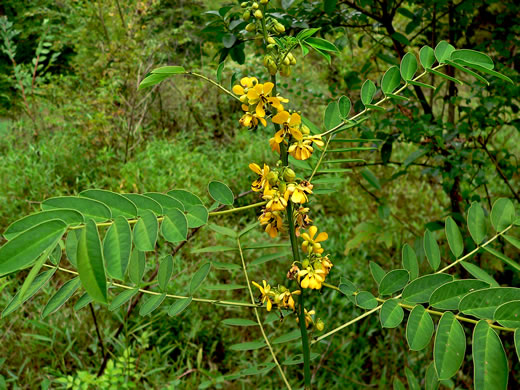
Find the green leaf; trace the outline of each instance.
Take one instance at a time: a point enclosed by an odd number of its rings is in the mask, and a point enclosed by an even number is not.
[[[172,190],[167,193],[167,194],[180,201],[185,206],[185,210],[189,208],[189,206],[197,205],[201,205],[203,204],[201,200],[197,196],[190,192],[185,190]]]
[[[431,47],[427,46],[423,46],[420,50],[419,58],[420,58],[421,65],[426,69],[430,69],[435,61],[435,56],[434,51]]]
[[[324,116],[324,125],[326,130],[330,130],[340,125],[343,121],[340,112],[338,103],[335,101],[329,103],[325,111]]]
[[[229,228],[221,226],[214,224],[209,224],[208,227],[212,230],[219,234],[234,238],[237,238],[238,234],[233,230]],[[255,223],[255,227],[259,224]]]
[[[485,250],[498,258],[513,268],[517,271],[520,271],[520,264],[519,264],[513,260],[496,250],[488,246],[482,248]]]
[[[210,271],[211,267],[211,263],[210,262],[206,262],[201,266],[193,276],[190,283],[190,295],[193,295],[204,281],[208,275]]]
[[[165,240],[174,243],[185,241],[187,238],[188,228],[188,224],[187,219],[183,212],[178,209],[172,209],[167,211],[162,222],[161,227],[161,233]]]
[[[436,288],[440,287],[440,286],[453,280],[452,275],[442,273],[440,274],[432,274],[423,276],[416,279],[409,283],[405,288],[402,295],[404,300],[411,303],[424,303],[429,302],[430,297]]]
[[[404,96],[398,95],[392,93],[388,93],[387,92],[386,97],[396,100],[405,101],[405,102],[410,100],[409,98]]]
[[[400,68],[401,77],[406,81],[413,79],[418,67],[417,60],[414,54],[410,53],[406,53],[403,57],[401,61]]]
[[[437,288],[432,294],[429,301],[430,305],[438,309],[447,310],[458,310],[459,304],[462,297],[473,291],[488,288],[491,286],[484,281],[472,279],[467,279],[465,280],[456,280],[445,284]]]
[[[125,290],[115,297],[112,301],[109,306],[109,310],[112,311],[116,310],[120,307],[126,303],[132,298],[139,292],[139,288],[135,288],[133,289],[129,289]]]
[[[245,285],[233,284],[218,284],[216,285],[210,285],[204,286],[204,289],[212,291],[226,291],[242,289],[246,288],[246,286]]]
[[[350,113],[351,107],[352,106],[351,101],[349,98],[345,96],[341,96],[338,101],[338,105],[339,113],[342,119],[347,119]]]
[[[452,217],[447,217],[445,223],[445,231],[447,238],[449,246],[456,259],[463,253],[464,247],[462,236],[458,227],[456,223]]]
[[[381,83],[381,88],[384,94],[392,93],[399,86],[401,81],[401,77],[399,69],[397,66],[392,66],[387,70],[383,76]]]
[[[340,280],[339,289],[344,295],[349,296],[353,296],[358,290],[356,286],[349,280],[342,277]]]
[[[230,349],[234,351],[245,351],[256,350],[262,348],[266,346],[266,344],[264,340],[258,340],[256,341],[246,342],[242,343],[234,344],[230,346]]]
[[[66,223],[58,219],[53,219],[39,224],[17,235],[0,248],[0,277],[27,267],[34,263],[46,249],[54,249],[65,232],[67,227]]]
[[[366,105],[371,103],[373,99],[373,97],[376,91],[376,87],[374,83],[370,80],[366,80],[362,86],[361,91],[361,99],[362,103],[366,106]]]
[[[370,260],[369,265],[370,271],[373,277],[377,284],[380,284],[382,279],[383,279],[386,274],[382,267],[381,267],[376,263]]]
[[[184,68],[181,66],[165,66],[152,70],[151,73],[154,74],[164,74],[168,75],[181,74],[186,72]]]
[[[324,9],[325,13],[331,16],[333,15],[336,9],[337,4],[337,0],[324,0]]]
[[[295,330],[280,336],[272,340],[272,344],[279,344],[286,343],[292,341],[297,340],[301,338],[301,333],[299,329],[295,329]]]
[[[435,56],[437,60],[440,64],[444,63],[446,59],[450,59],[452,54],[455,50],[455,49],[452,45],[445,41],[440,41],[437,45],[435,49]]]
[[[408,84],[425,88],[427,88],[435,90],[436,88],[436,87],[429,84],[424,83],[417,81],[411,80],[407,80]]]
[[[520,329],[516,329],[514,333],[514,343],[517,357],[520,361]]]
[[[469,74],[477,79],[487,86],[491,85],[490,84],[485,78],[481,76],[477,73],[472,70],[468,69],[457,63],[451,60],[446,60],[446,63],[453,67],[454,67],[459,70]]]
[[[105,236],[103,243],[103,254],[105,261],[108,275],[114,279],[123,280],[130,259],[132,244],[132,234],[130,226],[126,218],[119,216],[115,218],[114,223],[109,228]]]
[[[483,270],[477,266],[473,264],[463,261],[459,262],[466,270],[468,272],[473,276],[476,278],[481,280],[487,283],[492,287],[498,287],[500,286],[496,280]]]
[[[211,197],[216,201],[222,204],[228,205],[232,205],[234,202],[234,195],[230,188],[225,184],[221,182],[217,181],[211,181],[208,185],[208,191]]]
[[[410,390],[420,390],[420,386],[418,381],[411,370],[407,367],[405,367],[405,373],[409,387]]]
[[[143,195],[154,200],[159,203],[162,208],[163,212],[176,208],[182,211],[185,211],[184,205],[178,200],[168,195],[162,193],[152,192],[148,192]]]
[[[393,390],[406,390],[403,384],[399,378],[395,377],[393,383]]]
[[[370,169],[366,168],[361,169],[361,174],[366,181],[370,184],[376,189],[379,190],[381,189],[381,185],[379,180]]]
[[[514,84],[513,80],[512,80],[508,77],[500,73],[482,66],[462,60],[456,59],[458,60],[453,60],[457,63],[464,66],[474,69],[501,79],[512,84]]]
[[[140,307],[139,315],[144,316],[145,316],[151,313],[159,307],[162,303],[166,297],[166,293],[162,293],[164,294],[157,295],[153,295],[144,302]]]
[[[305,39],[305,43],[306,43],[312,46],[313,48],[325,51],[332,52],[339,52],[338,48],[333,44],[330,42],[320,38],[314,37],[310,37]]]
[[[97,302],[107,303],[107,287],[104,263],[102,248],[96,224],[93,219],[86,220],[86,227],[82,229],[79,238],[77,250],[77,266],[80,280],[87,293]]]
[[[153,86],[160,83],[161,82],[170,76],[169,74],[150,74],[150,75],[144,78],[139,85],[138,90],[139,90]]]
[[[439,382],[437,374],[433,362],[431,362],[428,366],[426,371],[425,384],[425,389],[428,390],[437,390],[439,387]]]
[[[384,302],[380,310],[380,321],[383,328],[394,328],[398,326],[403,321],[404,317],[404,312],[402,308],[399,304],[399,301],[395,299],[390,299]]]
[[[433,234],[428,230],[425,231],[423,243],[425,254],[430,265],[435,272],[439,268],[441,260],[440,255],[440,250],[437,242]]]
[[[496,332],[490,326],[486,321],[482,320],[474,327],[472,352],[474,369],[474,390],[507,390],[509,370],[507,357],[500,339]]]
[[[81,231],[79,230],[70,230],[67,234],[67,235],[65,243],[65,249],[67,257],[69,261],[73,266],[77,268],[77,252],[78,238]]]
[[[191,250],[192,255],[193,254],[208,253],[217,252],[236,251],[237,249],[236,247],[220,246],[209,246],[211,247],[198,248]]]
[[[30,271],[27,275],[21,288],[18,293],[21,300],[24,300],[30,287],[41,269],[43,265],[49,257],[52,248],[47,248],[43,253],[38,259],[33,266]],[[56,246],[59,247],[59,245]]]
[[[378,303],[376,299],[373,295],[373,294],[367,291],[360,291],[356,296],[356,305],[360,307],[368,310],[373,309],[377,307]]]
[[[26,301],[36,294],[51,278],[54,274],[57,268],[52,268],[37,275],[27,290],[24,299],[20,299],[20,291],[13,297],[6,307],[2,312],[1,317],[3,318],[14,311],[19,307]]]
[[[506,198],[497,199],[493,205],[490,217],[491,218],[491,222],[496,231],[499,232],[505,229],[512,224],[515,219],[515,209],[513,204],[511,200]]]
[[[223,60],[219,65],[217,69],[216,74],[217,81],[220,85],[222,82],[222,74],[225,66],[225,62]]]
[[[440,319],[437,330],[434,343],[434,363],[439,379],[443,380],[451,378],[459,369],[464,359],[466,344],[466,338],[462,327],[452,312],[445,312]]]
[[[42,319],[53,313],[59,309],[74,293],[79,287],[81,283],[79,278],[77,277],[70,280],[63,285],[61,287],[49,300],[43,310],[41,316]]]
[[[93,302],[93,298],[87,293],[84,293],[78,300],[74,306],[74,310],[77,311],[81,310],[83,308],[89,304]]]
[[[379,295],[390,295],[396,292],[401,290],[408,283],[409,279],[409,274],[407,270],[403,269],[397,269],[391,271],[384,276],[379,285]]]
[[[520,300],[516,300],[514,301],[508,302],[498,306],[494,313],[493,318],[496,321],[501,325],[505,327],[514,328],[520,328]]]
[[[514,246],[518,249],[520,249],[520,239],[516,238],[516,237],[504,234],[501,236],[507,240],[510,244]]]
[[[436,70],[432,69],[427,69],[427,72],[438,76],[453,82],[460,85],[463,85],[462,81]]]
[[[416,254],[414,250],[407,244],[405,244],[402,249],[402,262],[403,268],[407,270],[410,276],[410,280],[416,279],[419,275],[419,267]]]
[[[145,269],[146,261],[146,257],[145,252],[140,251],[134,248],[132,252],[128,269],[130,281],[136,285],[140,285]]]
[[[137,216],[137,208],[135,204],[127,198],[119,194],[110,191],[94,189],[90,189],[92,190],[87,190],[80,193],[80,196],[83,197],[99,201],[108,207],[111,211],[113,217],[121,216],[127,218],[133,218]]]
[[[71,196],[64,196],[62,197],[56,197],[48,199],[42,202],[41,206],[42,210],[69,209],[75,210],[81,213],[86,219],[91,218],[98,222],[103,222],[112,219],[112,214],[109,208],[104,204],[96,200]]]
[[[189,306],[193,299],[192,297],[188,297],[186,298],[178,299],[176,302],[171,305],[168,311],[168,315],[170,316],[174,316],[178,315],[182,312]]]
[[[470,207],[468,211],[467,220],[468,229],[473,240],[478,245],[483,241],[486,236],[486,223],[483,210],[479,203],[473,202]]]
[[[520,288],[506,287],[496,287],[492,288],[472,292],[463,297],[459,305],[459,311],[465,314],[474,316],[483,319],[493,319],[494,313],[498,306],[511,301],[520,300]]]
[[[8,240],[10,240],[20,233],[25,231],[38,224],[54,219],[59,219],[66,223],[67,226],[76,226],[83,223],[84,221],[82,214],[75,210],[69,209],[60,209],[58,210],[52,210],[35,213],[27,216],[14,222],[8,227],[4,233],[4,237]]]
[[[403,45],[409,45],[411,44],[407,37],[401,33],[397,32],[395,32],[391,34],[391,38],[396,41],[397,41]]]
[[[209,216],[208,211],[205,206],[201,205],[192,205],[187,208],[188,213],[187,216],[188,228],[197,228],[202,226],[206,224]]]
[[[434,332],[434,324],[430,314],[425,309],[422,305],[417,305],[410,312],[406,328],[406,337],[410,350],[419,351],[427,347],[431,339]]]
[[[154,251],[158,234],[158,228],[159,228],[157,219],[153,212],[149,210],[143,210],[139,219],[135,225],[133,231],[133,240],[135,247],[139,250],[144,252],[149,251]]]
[[[158,271],[158,278],[159,286],[162,291],[166,291],[168,284],[173,272],[173,259],[172,255],[168,255],[161,259]]]
[[[128,193],[130,194],[123,194],[121,195],[133,202],[137,207],[138,211],[138,215],[142,215],[145,210],[151,210],[154,214],[159,215],[163,215],[163,210],[161,205],[155,200],[148,196],[143,195],[139,194],[134,194]]]
[[[252,261],[248,266],[252,266],[262,264],[269,261],[290,255],[292,253],[283,251],[281,252],[263,255]]]
[[[455,61],[456,60],[462,60],[491,70],[494,69],[494,65],[492,59],[487,55],[483,53],[477,51],[466,49],[462,49],[460,50],[454,50],[451,54],[450,58]]]
[[[263,363],[240,371],[240,376],[260,375],[264,375],[271,371],[277,365],[274,363]],[[228,379],[231,380],[233,379]]]
[[[248,319],[234,318],[229,318],[221,321],[224,325],[233,326],[258,326],[258,323],[254,321]]]

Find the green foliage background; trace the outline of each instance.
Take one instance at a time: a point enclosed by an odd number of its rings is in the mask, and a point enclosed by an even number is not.
[[[174,187],[188,188],[209,203],[206,186],[212,178],[229,184],[236,194],[250,189],[249,162],[275,161],[265,141],[266,131],[250,132],[239,128],[240,106],[198,79],[176,78],[149,92],[137,92],[138,83],[156,65],[173,64],[211,74],[221,59],[229,53],[224,76],[228,81],[233,73],[267,78],[253,43],[226,49],[222,40],[233,14],[222,20],[208,12],[228,3],[219,1],[64,1],[2,1],[0,15],[6,15],[20,34],[13,38],[17,45],[16,60],[22,74],[32,74],[31,63],[42,35],[56,59],[39,70],[31,92],[24,101],[7,54],[0,55],[0,231],[4,231],[11,221],[34,210],[39,200],[63,194],[75,194],[92,187],[124,192],[166,191]],[[474,199],[488,205],[501,196],[518,199],[520,189],[519,165],[518,72],[519,7],[514,1],[405,1],[398,7],[392,1],[281,1],[286,28],[321,27],[320,33],[342,49],[329,65],[315,54],[301,57],[291,76],[282,80],[282,92],[311,119],[321,117],[329,100],[342,94],[357,102],[362,79],[376,79],[404,53],[447,38],[459,48],[470,47],[491,54],[501,71],[516,81],[514,87],[493,79],[489,88],[472,88],[475,79],[461,75],[469,83],[455,90],[445,82],[435,93],[426,90],[424,103],[395,105],[390,113],[377,114],[355,131],[351,137],[379,138],[378,151],[359,153],[370,165],[355,166],[331,195],[319,195],[313,212],[330,238],[328,242],[338,281],[340,274],[369,289],[375,284],[367,271],[370,260],[389,270],[398,266],[403,242],[419,248],[423,230],[439,230],[446,215],[461,219]],[[55,388],[71,377],[101,388],[126,384],[138,388],[278,388],[281,384],[276,374],[245,377],[234,383],[218,383],[218,377],[252,365],[256,353],[234,353],[227,346],[250,339],[246,328],[223,327],[220,319],[235,316],[232,310],[199,305],[172,319],[162,309],[147,317],[131,316],[118,337],[113,337],[125,314],[125,308],[113,313],[94,305],[105,348],[113,351],[102,379],[94,379],[103,358],[89,310],[74,311],[71,304],[42,321],[38,312],[62,281],[58,277],[22,309],[1,320],[0,351],[0,388]],[[319,362],[314,361],[316,388],[389,388],[395,376],[406,381],[404,366],[423,379],[432,351],[409,352],[403,328],[381,330],[377,317],[370,318],[334,336],[326,346],[321,346]],[[190,249],[222,243],[222,238],[206,228],[175,257],[173,289],[184,292],[194,271],[206,258],[191,254]],[[327,329],[331,329],[362,312],[332,290],[317,297]],[[476,262],[504,284],[518,287],[518,275],[490,255],[479,255]],[[6,306],[24,275],[0,280],[0,306]],[[243,227],[256,219],[255,210],[220,220],[220,225]],[[287,271],[273,260],[252,271],[256,280]],[[471,365],[466,365],[447,387],[472,388]],[[210,283],[241,283],[241,273],[212,272]],[[511,366],[510,387],[517,388],[519,365],[515,356],[508,356]],[[292,326],[290,318],[280,326],[275,319],[268,329],[275,334],[284,333],[283,328]],[[298,351],[298,342],[281,347],[282,360]],[[518,253],[503,241],[500,250],[518,261]],[[250,240],[260,243],[267,239],[258,228]],[[251,194],[238,201],[239,206],[256,201]],[[231,261],[222,253],[211,260]],[[440,250],[446,256],[449,249],[444,241]],[[238,293],[228,292],[228,299],[239,299]],[[149,273],[156,267],[153,261],[146,266]],[[49,19],[47,31],[43,27],[43,19]],[[301,377],[297,369],[290,374]]]

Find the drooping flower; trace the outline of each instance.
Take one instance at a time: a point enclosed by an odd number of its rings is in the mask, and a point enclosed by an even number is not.
[[[307,228],[307,227],[312,221],[308,215],[309,209],[302,206],[300,206],[298,210],[295,211],[295,230],[296,236],[300,236],[300,230]]]
[[[285,199],[287,200],[290,194],[290,199],[293,203],[297,203],[302,204],[307,202],[308,200],[307,194],[311,194],[312,192],[313,185],[306,181],[303,181],[299,184],[293,183],[287,184],[287,189],[285,195]]]
[[[281,215],[279,211],[267,211],[263,210],[265,211],[260,215],[259,220],[261,225],[265,227],[265,232],[268,233],[271,238],[276,238],[279,232],[283,230],[283,220]]]
[[[295,158],[298,160],[305,160],[309,158],[312,154],[314,150],[312,145],[313,143],[321,147],[325,145],[321,140],[321,136],[304,136],[302,140],[299,140],[289,146],[288,152]]]
[[[266,205],[266,210],[273,211],[280,211],[284,210],[287,206],[287,201],[279,191],[277,188],[271,188],[268,184],[265,186],[263,198],[269,201]]]
[[[276,295],[275,299],[275,303],[276,303],[282,308],[289,308],[293,310],[295,309],[295,302],[293,298],[293,295],[300,295],[302,291],[298,290],[292,292],[284,287],[282,285],[279,289],[280,293]]]
[[[252,284],[257,287],[260,291],[261,295],[261,300],[262,304],[267,302],[267,311],[271,311],[272,307],[272,303],[271,296],[274,295],[271,291],[271,288],[269,284],[264,280],[263,281],[263,287],[254,281],[252,281]]]
[[[275,137],[273,137],[269,139],[269,144],[272,150],[278,154],[280,154],[280,146],[278,142],[277,143]]]
[[[315,225],[308,228],[308,233],[306,232],[301,235],[304,241],[302,244],[302,250],[306,253],[313,253],[320,254],[324,252],[324,250],[321,246],[320,242],[322,242],[328,239],[328,235],[325,231],[320,233],[316,236],[318,229]]]
[[[322,268],[325,272],[325,276],[327,276],[330,272],[330,271],[333,266],[332,262],[329,260],[328,255],[320,259],[320,261]]]
[[[248,90],[258,84],[258,82],[257,78],[253,77],[244,77],[240,80],[240,84],[233,86],[232,91],[237,95],[239,95],[240,100],[243,104],[247,102],[247,94]]]
[[[291,114],[286,111],[279,111],[272,119],[273,123],[278,124],[282,127],[280,130],[276,132],[275,137],[275,141],[280,144],[285,138],[286,136],[291,135],[297,140],[301,140],[303,136],[299,128],[301,124],[301,118],[299,114],[295,113]]]
[[[268,125],[267,124],[266,120],[262,117],[258,116],[256,113],[246,112],[241,118],[239,121],[240,124],[245,127],[254,128],[258,126],[259,121],[264,126]]]
[[[262,190],[266,184],[268,179],[267,178],[268,175],[270,171],[270,169],[268,165],[264,164],[264,167],[261,169],[259,165],[255,163],[248,164],[250,169],[260,177],[252,183],[252,187],[251,187],[253,191],[258,192]]]

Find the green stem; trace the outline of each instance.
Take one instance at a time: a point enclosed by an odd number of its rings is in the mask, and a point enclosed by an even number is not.
[[[290,390],[292,389],[287,379],[271,345],[263,327],[257,308],[255,306],[254,311],[258,325],[260,328],[263,337],[269,349],[274,361],[277,366],[281,376],[287,388]],[[247,268],[244,259],[242,247],[239,238],[237,238],[237,244],[242,264],[244,274],[249,292],[251,301],[254,306],[255,304],[255,300],[254,295],[252,290],[247,272]]]
[[[207,77],[197,73],[189,71],[188,71],[184,74],[193,76],[198,77],[212,84],[220,89],[227,94],[240,102],[240,101],[239,97],[238,97],[230,91],[218,83],[211,79]]]

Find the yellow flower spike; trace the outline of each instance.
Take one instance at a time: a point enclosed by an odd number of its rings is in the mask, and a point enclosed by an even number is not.
[[[324,250],[319,243],[324,241],[328,239],[328,233],[324,232],[319,233],[315,239],[315,236],[318,230],[316,226],[312,226],[308,228],[308,232],[302,234],[301,236],[304,241],[302,244],[302,250],[306,253],[312,253],[320,254],[324,252]]]
[[[270,169],[268,165],[264,164],[264,166],[262,170],[259,165],[255,163],[251,163],[250,165],[249,163],[249,168],[255,173],[260,176],[259,178],[252,183],[252,187],[251,187],[253,191],[258,192],[262,190],[266,184],[267,182],[267,176],[269,175]]]
[[[301,124],[301,118],[299,114],[295,113],[291,114],[286,111],[280,111],[272,118],[272,122],[281,126],[281,128],[275,135],[275,140],[278,144],[282,142],[286,136],[291,135],[297,140],[301,140],[303,136],[299,128]]]

